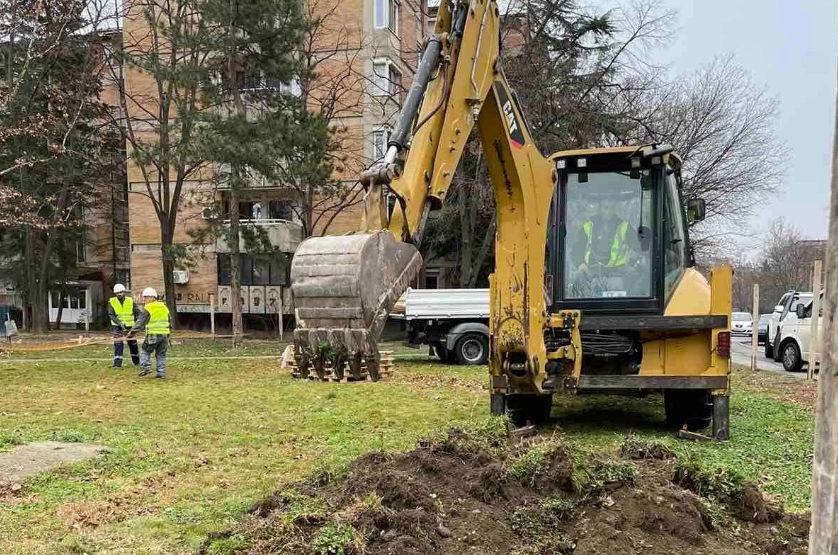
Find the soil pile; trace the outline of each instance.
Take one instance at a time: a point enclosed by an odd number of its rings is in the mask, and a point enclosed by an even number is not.
[[[670,449],[630,440],[618,459],[599,459],[573,454],[561,440],[533,438],[511,446],[504,441],[452,431],[444,442],[424,443],[409,453],[391,455],[372,453],[352,463],[345,477],[315,476],[310,482],[278,492],[254,507],[240,527],[207,540],[203,553],[240,553],[252,555],[282,552],[309,555],[428,555],[432,554],[565,555],[619,554],[670,555],[806,554],[809,517],[786,514],[751,484],[719,488],[691,472],[689,465],[680,465]]]

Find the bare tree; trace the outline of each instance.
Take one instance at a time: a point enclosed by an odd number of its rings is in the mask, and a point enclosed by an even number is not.
[[[120,110],[114,121],[129,146],[129,162],[142,180],[130,192],[147,198],[153,209],[159,227],[165,301],[171,313],[176,314],[176,299],[173,274],[178,258],[185,254],[185,246],[176,244],[174,239],[178,221],[178,212],[187,193],[185,187],[189,181],[197,180],[208,161],[196,155],[195,141],[201,116],[214,106],[202,103],[202,84],[212,79],[211,69],[207,61],[212,52],[208,45],[208,31],[200,22],[200,4],[198,0],[135,0],[127,4],[123,45],[110,68],[113,77],[119,88]]]
[[[320,145],[308,144],[307,148],[286,152],[278,177],[283,186],[288,188],[295,203],[291,206],[302,224],[304,237],[317,233],[325,234],[340,213],[362,202],[362,188],[355,183],[354,176],[364,163],[362,144],[347,136],[343,118],[360,115],[369,80],[364,73],[362,53],[367,44],[363,34],[352,33],[341,17],[339,0],[311,0],[304,4],[304,15],[308,22],[300,52],[300,63],[298,79],[300,104],[316,116],[318,121],[329,123],[328,139]],[[302,150],[308,153],[304,156],[299,155]],[[319,138],[323,133],[315,133]]]
[[[620,116],[625,120],[632,120],[636,125],[620,137],[624,142],[651,142],[672,144],[684,160],[683,187],[685,196],[706,199],[707,219],[695,230],[697,247],[701,247],[702,232],[707,229],[709,238],[719,235],[720,229],[729,230],[732,224],[739,224],[777,190],[783,176],[783,162],[787,156],[787,149],[776,136],[775,127],[778,111],[778,102],[753,83],[745,70],[734,63],[730,56],[716,59],[692,75],[680,76],[674,80],[659,84],[632,98]]]
[[[816,242],[814,244],[803,240],[799,231],[795,226],[781,218],[772,221],[766,236],[766,244],[760,261],[761,283],[767,297],[773,300],[779,299],[781,294],[789,290],[807,290],[811,288],[813,262],[817,259],[823,259],[823,245]]]

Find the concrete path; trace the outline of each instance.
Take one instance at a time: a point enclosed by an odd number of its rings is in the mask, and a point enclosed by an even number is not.
[[[41,472],[53,469],[65,464],[95,458],[108,449],[102,446],[82,443],[67,443],[51,441],[31,443],[17,447],[7,452],[0,453],[0,480],[14,483]]]
[[[732,349],[731,358],[733,363],[750,367],[751,361],[751,344],[749,338],[734,338],[732,342]],[[764,357],[763,346],[759,346],[757,354],[757,368],[760,370],[781,373],[788,376],[803,379],[808,375],[805,371],[797,372],[786,372],[781,363],[775,362],[771,359]]]

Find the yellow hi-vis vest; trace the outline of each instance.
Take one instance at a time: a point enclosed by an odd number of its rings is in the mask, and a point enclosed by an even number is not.
[[[132,327],[135,324],[133,307],[134,308],[132,297],[126,295],[121,304],[118,298],[114,296],[109,299],[109,304],[113,309],[118,319],[128,328]],[[111,322],[115,326],[119,326],[119,322]]]
[[[612,240],[609,259],[605,267],[619,267],[628,264],[629,260],[629,252],[625,241],[629,223],[624,220],[617,228]],[[585,232],[587,239],[586,249],[584,259],[586,265],[590,265],[590,258],[593,240],[593,223],[590,219],[583,223],[583,228]]]
[[[146,328],[146,334],[163,335],[170,335],[169,315],[169,311],[166,305],[159,301],[153,301],[145,305],[145,309],[149,312],[150,318]]]

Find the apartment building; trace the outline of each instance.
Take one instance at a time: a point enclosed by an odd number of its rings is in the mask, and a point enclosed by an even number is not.
[[[333,98],[332,125],[342,144],[343,157],[336,176],[352,188],[360,170],[383,155],[394,118],[415,70],[428,22],[425,0],[308,0],[309,13],[322,19],[316,35],[315,51],[323,53],[318,72],[324,88],[344,87]],[[220,204],[224,213],[237,209],[242,225],[261,228],[280,254],[269,260],[249,254],[242,243],[242,300],[246,321],[254,325],[259,319],[292,312],[289,277],[291,256],[304,235],[303,228],[293,209],[295,201],[293,192],[269,182],[257,183],[239,199],[238,206],[230,206],[228,191],[210,187],[199,177],[184,184],[185,199],[178,212],[174,242],[187,250],[189,262],[174,272],[178,311],[190,325],[201,327],[208,323],[211,307],[221,314],[231,312],[230,247],[221,239],[202,244],[195,244],[195,231],[209,224],[206,220],[216,217],[207,206]],[[128,161],[128,198],[131,281],[135,297],[148,285],[163,291],[163,284],[160,230],[140,169]],[[340,234],[356,229],[360,218],[360,195],[354,195],[343,209],[328,208],[313,228],[313,234]],[[149,86],[148,77],[133,71],[125,71],[126,89],[138,90]],[[128,37],[138,21],[129,17],[125,19],[125,32]],[[265,84],[245,83],[245,88],[257,88]]]

